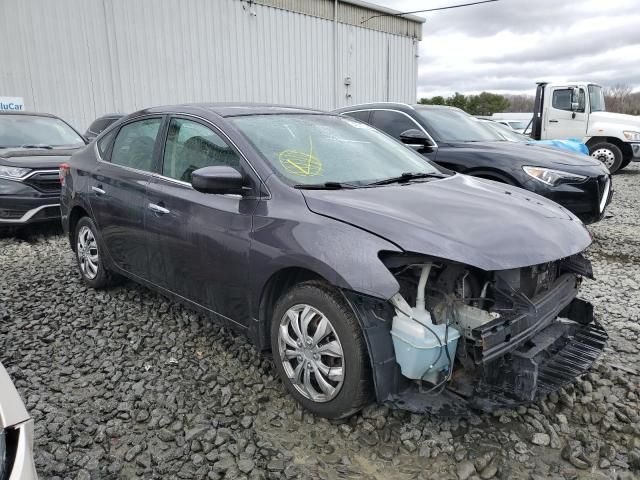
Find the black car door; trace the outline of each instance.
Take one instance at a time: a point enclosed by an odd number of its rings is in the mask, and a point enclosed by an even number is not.
[[[144,227],[144,218],[146,190],[154,167],[156,156],[156,141],[164,118],[157,116],[137,119],[122,126],[115,134],[115,138],[104,158],[99,161],[99,165],[89,182],[89,198],[94,217],[109,255],[118,267],[139,277],[146,278],[148,274],[148,261],[147,257],[148,241]]]
[[[206,166],[227,165],[242,171],[246,169],[244,161],[219,130],[196,119],[176,116],[171,119],[167,129],[160,175],[156,175],[149,184],[145,212],[145,221],[152,243],[149,249],[150,280],[166,289],[228,318],[244,323],[249,316],[246,292],[249,278],[249,252],[252,215],[257,203],[255,196],[205,194],[194,190],[190,184],[192,171]]]

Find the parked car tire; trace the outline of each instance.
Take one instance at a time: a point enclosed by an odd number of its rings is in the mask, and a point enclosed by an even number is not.
[[[74,236],[75,253],[78,266],[81,276],[84,282],[91,287],[97,289],[105,288],[115,283],[115,274],[106,268],[103,261],[102,254],[104,250],[100,244],[96,226],[91,218],[87,217],[83,217],[77,223]]]
[[[611,174],[614,173],[620,169],[623,159],[623,154],[619,147],[614,144],[606,142],[601,142],[590,147],[590,155],[599,160],[608,168]]]
[[[618,170],[621,170],[628,166],[631,162],[632,161],[632,157],[626,157],[628,158],[624,158]]]
[[[296,285],[280,298],[275,307],[271,325],[271,345],[276,370],[290,394],[308,410],[320,416],[331,419],[348,417],[359,410],[371,401],[371,370],[366,346],[358,320],[342,295],[334,288],[322,282],[311,281]]]

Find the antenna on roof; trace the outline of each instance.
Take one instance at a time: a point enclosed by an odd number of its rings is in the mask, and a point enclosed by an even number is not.
[[[395,14],[387,13],[379,14],[371,16],[360,23],[362,24],[374,18],[389,16],[400,16],[417,13],[423,13],[443,10],[452,9],[470,6],[488,3],[500,1],[498,0],[482,0],[479,1],[468,3],[428,9],[413,11],[394,13]]]

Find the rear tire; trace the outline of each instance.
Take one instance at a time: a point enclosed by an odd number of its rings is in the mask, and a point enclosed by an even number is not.
[[[111,286],[116,283],[115,274],[109,270],[104,266],[103,255],[104,250],[98,239],[97,229],[91,218],[87,217],[82,217],[76,225],[74,236],[75,253],[76,259],[81,276],[84,282],[89,286],[95,289],[101,289]]]
[[[359,323],[347,302],[337,290],[324,282],[310,281],[295,285],[277,301],[271,322],[271,346],[276,371],[291,395],[305,408],[315,414],[330,419],[345,418],[357,412],[371,401],[371,370],[367,349]]]
[[[611,174],[612,174],[619,170],[623,161],[623,154],[619,147],[614,144],[607,142],[601,142],[590,147],[590,155],[594,158],[600,160],[609,170]]]

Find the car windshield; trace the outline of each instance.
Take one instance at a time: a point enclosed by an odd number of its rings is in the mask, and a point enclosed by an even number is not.
[[[526,123],[523,121],[509,121],[507,122],[512,129],[523,129],[526,127]]]
[[[0,115],[0,148],[33,147],[37,146],[46,147],[74,147],[83,146],[85,143],[81,136],[77,133],[63,121],[57,118],[32,115]]]
[[[237,117],[232,120],[276,173],[290,185],[303,185],[333,183],[363,185],[400,176],[405,173],[442,175],[442,171],[412,150],[371,126],[348,117],[310,114],[283,114],[279,115],[258,115]]]
[[[588,86],[591,111],[594,112],[605,111],[605,103],[603,90],[601,86],[595,85],[590,85]]]
[[[426,125],[428,132],[436,141],[445,142],[475,142],[500,141],[504,139],[492,130],[482,126],[478,120],[459,109],[451,108],[429,108],[417,110]]]
[[[486,121],[480,120],[482,125],[489,128],[494,132],[503,137],[504,140],[518,142],[530,140],[532,139],[513,130],[505,125],[497,122],[491,121]]]

